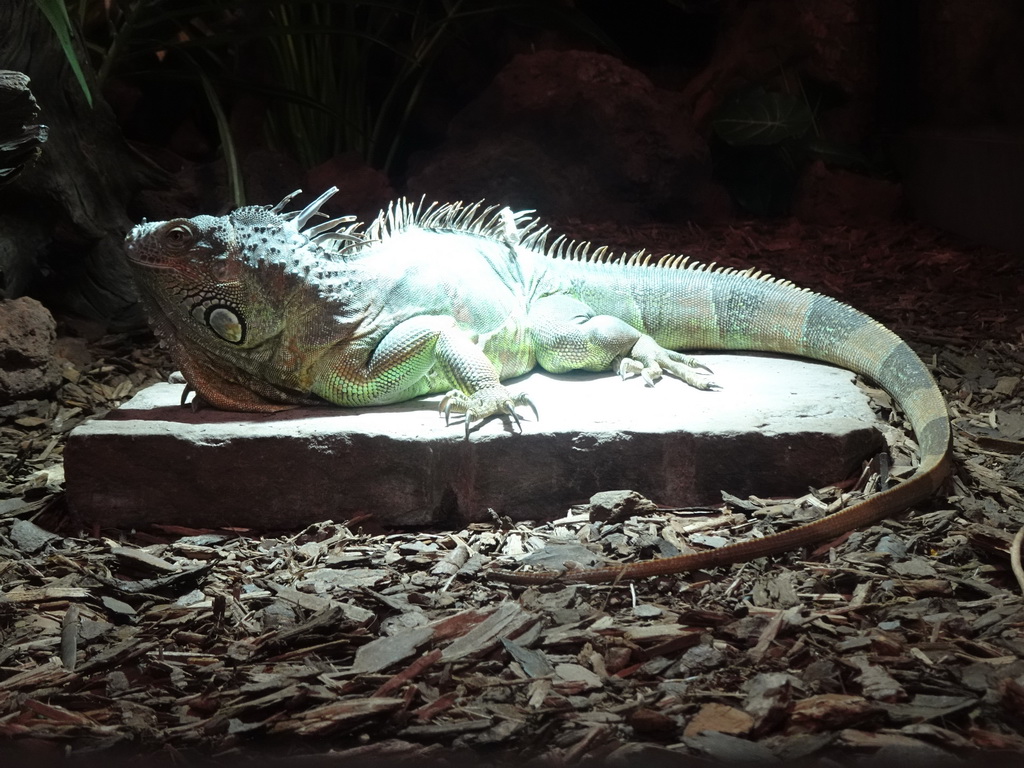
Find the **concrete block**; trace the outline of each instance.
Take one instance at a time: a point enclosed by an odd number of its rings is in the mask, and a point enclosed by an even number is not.
[[[268,416],[180,408],[181,385],[160,384],[147,389],[105,418],[85,423],[71,433],[64,456],[69,503],[84,519],[103,526],[124,527],[158,523],[203,527],[292,528],[323,519],[342,520],[369,513],[383,524],[398,526],[449,525],[491,519],[488,510],[517,519],[553,519],[600,490],[633,489],[661,504],[682,506],[721,501],[721,489],[737,495],[792,495],[845,478],[884,444],[864,394],[854,386],[852,373],[829,366],[770,356],[702,355],[722,390],[702,393],[668,377],[649,389],[638,379],[623,381],[610,374],[531,375],[509,383],[512,391],[528,390],[540,410],[540,422],[524,415],[522,435],[496,419],[475,428],[466,442],[460,416],[446,428],[433,397],[386,407],[358,409],[303,408]]]

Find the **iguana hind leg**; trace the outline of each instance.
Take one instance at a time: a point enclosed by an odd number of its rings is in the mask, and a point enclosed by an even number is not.
[[[666,372],[682,380],[693,387],[702,390],[716,389],[717,385],[707,376],[712,373],[708,367],[685,355],[662,347],[650,336],[642,335],[633,346],[629,354],[618,359],[613,366],[623,379],[631,375],[639,375],[647,385],[652,386]]]
[[[528,324],[535,344],[538,363],[547,370],[556,373],[577,370],[599,371],[614,370],[621,376],[640,375],[648,385],[653,385],[664,373],[668,373],[699,389],[706,390],[715,388],[715,384],[707,375],[712,371],[691,358],[661,346],[654,339],[618,317],[596,314],[586,303],[565,295],[552,295],[536,301],[530,311]]]

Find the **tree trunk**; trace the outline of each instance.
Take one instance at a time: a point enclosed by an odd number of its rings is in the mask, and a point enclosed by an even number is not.
[[[155,171],[134,154],[123,139],[112,113],[98,92],[90,68],[84,66],[94,101],[90,107],[46,18],[31,0],[3,0],[0,4],[0,46],[2,66],[28,74],[40,111],[39,120],[49,128],[49,138],[38,161],[0,191],[0,296],[11,298],[31,292],[51,308],[99,320],[114,328],[131,327],[143,322],[135,290],[123,252],[123,240],[132,223],[126,215],[127,204],[147,177],[153,184]],[[86,61],[82,45],[76,45],[80,61]]]
[[[38,106],[29,88],[29,78],[22,73],[0,70],[0,187],[15,179],[25,167],[30,166],[38,157],[47,136],[47,128],[37,123]]]

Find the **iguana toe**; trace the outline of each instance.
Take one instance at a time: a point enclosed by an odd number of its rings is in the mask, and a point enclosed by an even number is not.
[[[180,406],[183,408],[189,408],[194,413],[209,407],[209,402],[205,399],[186,381],[180,399]],[[190,402],[189,397],[190,393],[194,395]]]
[[[667,349],[660,349],[657,354],[649,356],[624,357],[619,361],[617,370],[620,377],[624,379],[634,375],[639,375],[647,386],[653,386],[666,372],[695,388],[701,390],[715,390],[719,386],[707,376],[712,373],[711,369],[692,358]]]
[[[670,350],[664,350],[664,354],[668,359],[659,361],[666,372],[682,380],[692,387],[701,390],[707,390],[718,389],[718,386],[710,376],[713,372],[706,366],[692,358]]]
[[[514,408],[518,406],[527,406],[532,410],[535,419],[539,419],[538,409],[526,393],[513,394],[503,386],[496,385],[483,388],[469,395],[459,390],[450,390],[439,403],[439,410],[444,414],[447,426],[452,412],[462,413],[466,415],[465,423],[467,438],[471,423],[495,415],[503,415],[509,417],[522,432],[520,419]]]

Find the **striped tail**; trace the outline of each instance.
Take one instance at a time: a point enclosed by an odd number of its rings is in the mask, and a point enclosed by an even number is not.
[[[656,297],[661,307],[676,305],[676,311],[642,312],[644,330],[664,346],[675,349],[758,351],[788,354],[835,364],[870,378],[891,395],[907,417],[919,443],[920,463],[914,475],[901,483],[811,523],[761,538],[732,543],[717,549],[624,565],[562,573],[492,571],[489,577],[514,584],[541,584],[555,581],[599,583],[676,573],[747,561],[813,544],[880,521],[934,494],[951,469],[951,431],[945,400],[927,367],[902,339],[879,323],[847,305],[780,280],[727,270],[717,271],[700,267],[677,269],[653,266],[632,268],[636,294]],[[601,304],[599,295],[584,297],[590,304]],[[597,270],[614,272],[614,265],[600,265]]]

